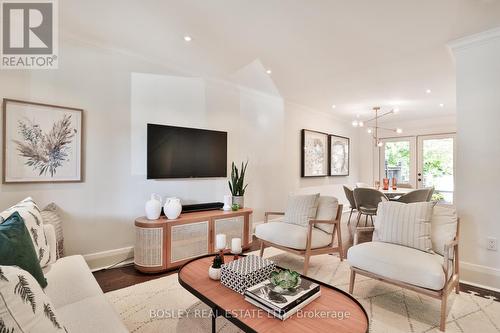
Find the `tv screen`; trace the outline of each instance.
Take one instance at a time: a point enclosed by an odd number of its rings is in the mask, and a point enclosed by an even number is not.
[[[147,124],[147,179],[174,178],[227,177],[227,132],[226,132],[151,124]]]

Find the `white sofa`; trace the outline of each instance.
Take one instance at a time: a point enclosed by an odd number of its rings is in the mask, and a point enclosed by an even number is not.
[[[44,290],[53,303],[57,314],[69,332],[105,332],[109,333],[120,332],[129,332],[126,328],[112,306],[107,300],[90,270],[84,259],[81,255],[66,256],[55,261],[56,255],[56,237],[53,225],[44,225],[44,229],[49,245],[52,258],[49,265],[43,269],[48,285]]]

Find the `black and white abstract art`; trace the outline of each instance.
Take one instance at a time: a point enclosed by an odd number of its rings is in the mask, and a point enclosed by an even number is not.
[[[4,164],[3,183],[46,182],[77,182],[82,181],[81,167],[82,163],[82,123],[83,111],[79,109],[13,100],[4,99],[3,105],[4,117],[4,153],[3,158]]]
[[[330,135],[330,176],[349,176],[349,138],[334,135]]]
[[[328,134],[304,129],[302,131],[302,177],[309,177],[328,176]]]

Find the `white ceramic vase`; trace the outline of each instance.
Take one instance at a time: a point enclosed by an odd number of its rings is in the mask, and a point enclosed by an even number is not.
[[[161,197],[157,194],[153,193],[150,200],[146,202],[145,206],[145,210],[146,216],[148,220],[155,220],[159,218],[161,213],[161,205],[162,201]]]
[[[229,211],[231,210],[232,202],[232,196],[230,195],[224,195],[224,203],[223,210],[225,211]]]
[[[220,280],[221,274],[221,269],[219,268],[213,268],[211,265],[208,272],[210,279],[215,280]]]
[[[178,218],[182,210],[182,206],[180,202],[180,199],[174,197],[172,198],[167,198],[164,207],[164,212],[165,214],[168,219],[174,219]]]

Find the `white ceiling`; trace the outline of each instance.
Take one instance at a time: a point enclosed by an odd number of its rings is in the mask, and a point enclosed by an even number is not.
[[[389,108],[391,104],[401,106],[400,118],[404,120],[453,114],[455,107],[455,77],[453,60],[445,44],[456,38],[500,26],[500,0],[243,0],[105,0],[60,0],[61,30],[79,37],[140,54],[197,76],[230,78],[237,71],[258,59],[265,67],[272,69],[272,78],[280,94],[290,101],[348,117],[358,114],[369,116],[371,106],[378,105]],[[187,44],[182,37],[188,33],[194,40]],[[432,90],[431,94],[424,93],[427,88]],[[444,102],[444,109],[438,106]],[[331,109],[333,103],[338,107]]]

